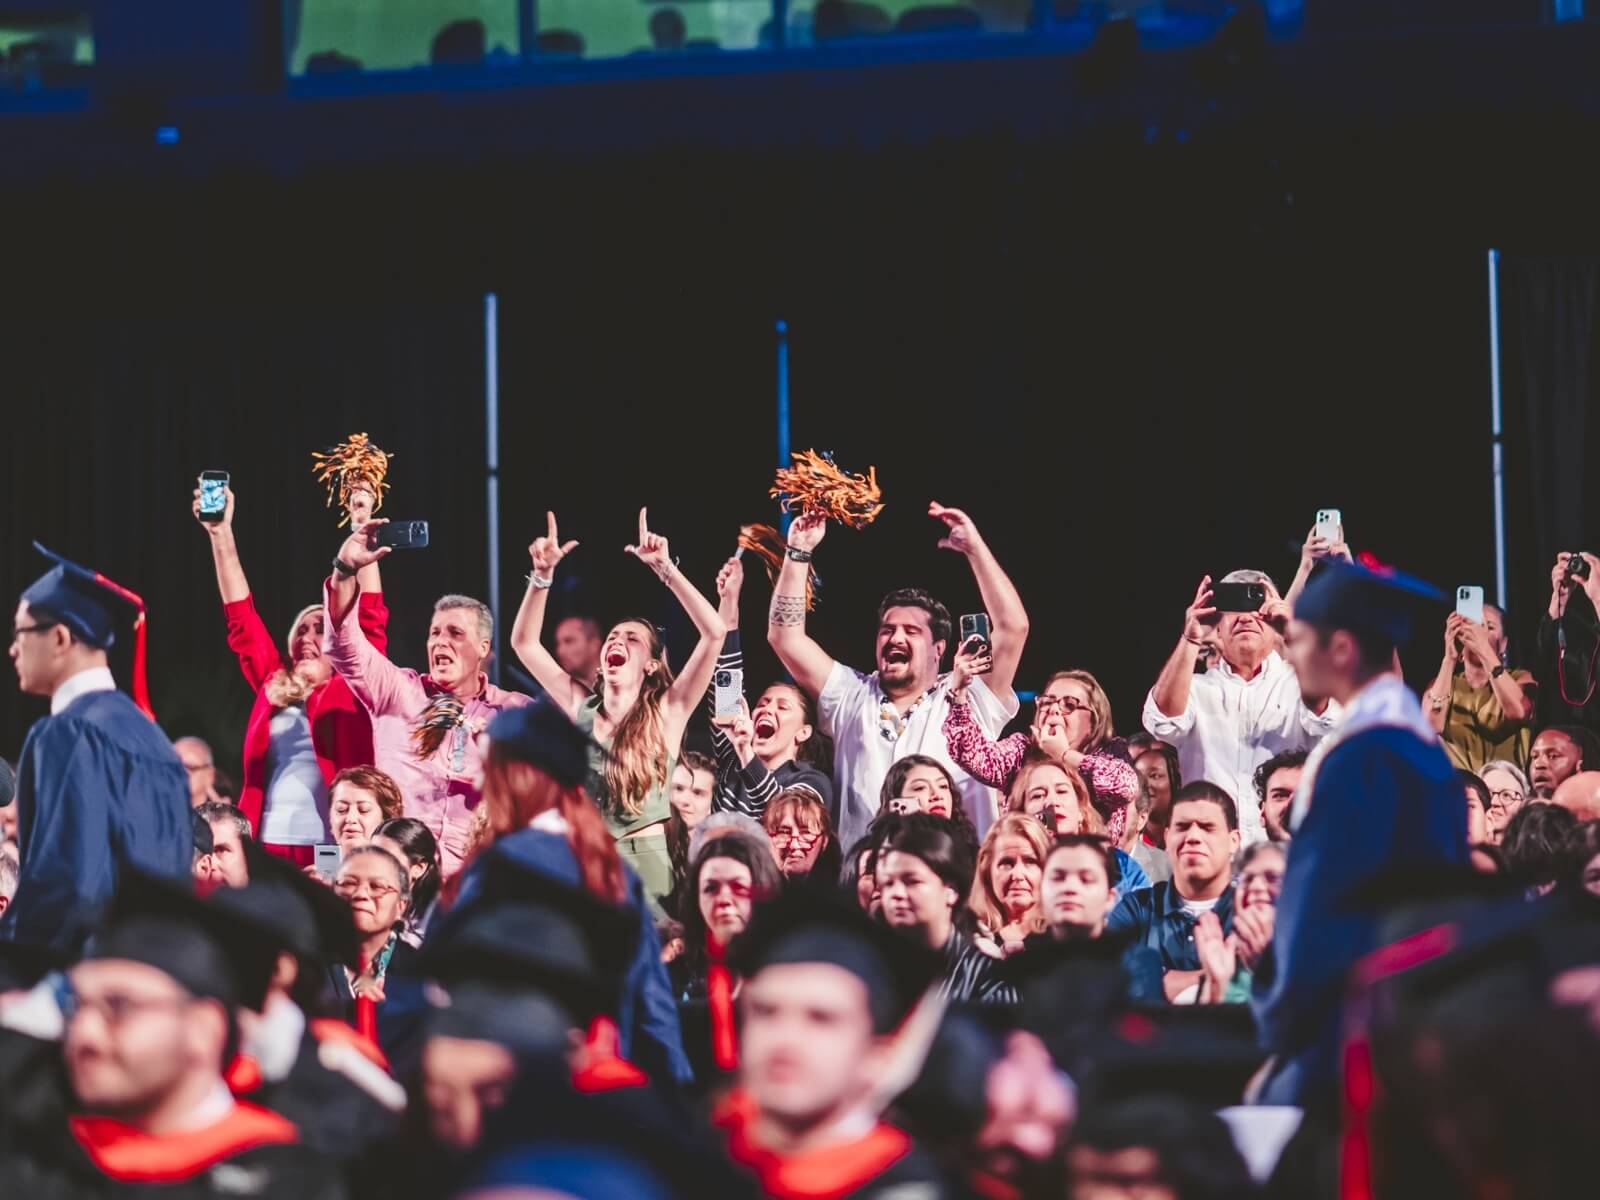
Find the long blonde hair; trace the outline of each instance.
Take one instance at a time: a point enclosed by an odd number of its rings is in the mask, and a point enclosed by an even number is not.
[[[648,796],[657,788],[667,786],[669,758],[661,703],[675,680],[659,633],[651,622],[635,618],[617,622],[638,624],[648,631],[650,656],[655,669],[646,671],[635,703],[613,729],[611,744],[603,771],[609,805],[626,816],[635,817],[643,811]],[[604,713],[603,697],[600,711]]]
[[[288,664],[293,662],[295,633],[306,618],[316,612],[323,612],[326,621],[324,604],[316,603],[305,607],[295,617],[289,628],[285,644],[286,654],[282,666],[268,678],[263,687],[268,702],[275,708],[304,705],[317,686],[309,682],[290,668]]]

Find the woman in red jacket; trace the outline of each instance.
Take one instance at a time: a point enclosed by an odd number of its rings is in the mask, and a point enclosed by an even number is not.
[[[256,698],[246,729],[243,751],[243,777],[238,805],[251,821],[257,841],[269,851],[303,866],[314,862],[314,845],[332,841],[327,824],[329,782],[340,770],[373,762],[371,721],[342,678],[334,673],[323,652],[324,611],[320,603],[303,609],[294,620],[285,647],[276,646],[254,605],[233,535],[234,495],[228,488],[225,512],[218,522],[199,522],[210,538],[231,647]],[[381,652],[386,648],[388,612],[383,600],[377,564],[361,570],[358,618],[369,641]],[[373,498],[367,490],[351,493],[351,521],[359,525],[371,515]],[[199,519],[199,490],[192,508]]]

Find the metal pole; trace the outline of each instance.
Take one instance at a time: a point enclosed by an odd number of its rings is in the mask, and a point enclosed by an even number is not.
[[[486,463],[486,485],[488,544],[488,602],[494,619],[493,651],[488,673],[493,683],[499,684],[502,641],[500,570],[498,451],[498,339],[497,294],[489,291],[484,298]]]
[[[788,327],[785,320],[779,319],[776,323],[777,346],[776,421],[777,465],[781,468],[789,466],[791,462],[790,435],[789,348],[788,337]],[[786,534],[792,517],[786,512],[780,514],[780,530]]]
[[[1489,330],[1493,492],[1494,506],[1496,571],[1496,603],[1503,611],[1506,604],[1506,554],[1504,470],[1499,319],[1498,272],[1499,253],[1491,248],[1488,252]]]

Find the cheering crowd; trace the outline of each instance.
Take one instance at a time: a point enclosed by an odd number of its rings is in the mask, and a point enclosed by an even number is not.
[[[1136,721],[1117,716],[1093,674],[1067,665],[1041,680],[1018,679],[1030,612],[968,514],[930,503],[938,548],[967,559],[984,613],[969,629],[921,587],[890,590],[878,608],[872,670],[841,663],[807,632],[813,573],[832,522],[803,508],[787,527],[764,624],[786,677],[746,689],[741,641],[746,559],[705,566],[702,592],[642,511],[630,553],[673,595],[697,640],[671,659],[654,623],[550,613],[552,585],[577,547],[548,515],[509,642],[539,696],[488,683],[493,612],[465,594],[437,600],[419,670],[388,658],[381,487],[345,488],[349,530],[314,601],[276,638],[256,609],[233,532],[234,499],[198,517],[215,565],[228,645],[254,694],[236,787],[197,738],[168,739],[147,709],[138,654],[129,697],[116,688],[106,650],[143,624],[138,596],[61,556],[17,603],[10,652],[22,691],[49,699],[12,768],[0,763],[0,1195],[225,1197],[1032,1197],[1575,1196],[1593,1189],[1587,1134],[1600,1123],[1600,750],[1595,747],[1600,557],[1560,555],[1532,671],[1508,665],[1504,613],[1464,606],[1314,530],[1288,589],[1249,568],[1199,582]],[[1442,631],[1443,657],[1419,698],[1399,669]]]

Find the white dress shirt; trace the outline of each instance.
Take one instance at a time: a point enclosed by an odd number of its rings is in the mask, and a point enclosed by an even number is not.
[[[57,687],[51,697],[51,715],[57,715],[78,698],[96,692],[117,690],[115,680],[109,668],[99,666],[85,669],[71,676]]]
[[[950,676],[944,676],[906,713],[898,716],[880,688],[877,672],[865,676],[836,661],[818,699],[818,725],[835,743],[835,786],[840,789],[838,838],[846,849],[862,836],[879,810],[880,791],[890,767],[898,760],[915,753],[933,758],[946,768],[955,783],[959,799],[981,838],[997,817],[995,791],[953,763],[942,728],[949,708]],[[1020,706],[1015,694],[1008,690],[1004,701],[996,697],[979,678],[970,685],[968,695],[975,720],[988,736],[995,739]]]
[[[1279,753],[1312,749],[1338,722],[1342,709],[1332,700],[1320,716],[1304,705],[1296,672],[1281,655],[1273,651],[1252,680],[1245,681],[1223,660],[1192,680],[1186,711],[1171,717],[1157,707],[1152,689],[1143,708],[1143,725],[1152,736],[1177,748],[1183,783],[1205,780],[1222,788],[1233,798],[1238,809],[1242,846],[1266,839],[1253,779],[1256,768]]]

